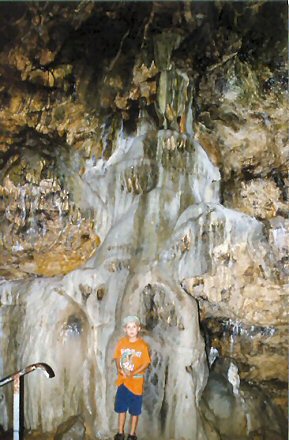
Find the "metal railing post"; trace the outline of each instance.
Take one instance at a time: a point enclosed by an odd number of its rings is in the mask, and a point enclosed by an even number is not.
[[[0,387],[1,387],[13,381],[13,440],[22,440],[22,432],[20,424],[21,404],[21,398],[20,400],[21,392],[21,377],[37,369],[41,369],[48,378],[54,378],[55,374],[52,368],[48,365],[44,363],[37,363],[28,366],[22,370],[15,373],[0,380]]]
[[[13,386],[13,440],[20,440],[20,377],[21,376],[17,375],[14,377]]]

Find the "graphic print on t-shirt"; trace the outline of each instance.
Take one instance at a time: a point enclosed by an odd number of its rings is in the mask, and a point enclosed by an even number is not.
[[[134,350],[135,349],[126,348],[125,349],[121,349],[121,357],[120,362],[121,368],[125,371],[133,372],[135,368],[134,362],[133,361],[134,357],[136,357],[140,358],[142,354],[142,352]]]

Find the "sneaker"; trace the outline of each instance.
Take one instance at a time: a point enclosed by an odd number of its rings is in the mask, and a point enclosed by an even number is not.
[[[137,440],[137,436],[135,435],[133,435],[129,434],[127,438],[127,440]]]
[[[125,439],[125,435],[121,433],[117,433],[114,437],[114,440],[124,440]]]

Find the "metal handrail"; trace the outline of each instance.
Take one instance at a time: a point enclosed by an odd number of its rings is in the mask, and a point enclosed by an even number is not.
[[[22,440],[22,433],[20,427],[20,409],[21,403],[20,399],[21,383],[20,378],[25,375],[37,369],[41,369],[48,378],[52,378],[55,377],[55,373],[51,367],[45,363],[37,363],[30,365],[21,370],[10,375],[0,380],[0,387],[1,387],[9,383],[13,382],[13,440]]]

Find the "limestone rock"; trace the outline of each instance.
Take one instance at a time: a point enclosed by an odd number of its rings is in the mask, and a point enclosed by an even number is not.
[[[242,181],[240,185],[233,193],[232,188],[228,188],[229,194],[225,196],[227,205],[234,209],[236,209],[246,213],[249,215],[263,220],[272,218],[277,216],[278,211],[282,213],[282,209],[287,209],[286,205],[282,200],[281,191],[273,180],[265,179],[254,179],[247,182]]]
[[[82,418],[78,416],[72,416],[65,422],[58,427],[56,434],[54,437],[54,440],[84,440],[85,438],[85,432],[86,430]]]
[[[272,403],[267,401],[261,390],[256,387],[250,389],[250,399],[248,399],[248,391],[250,387],[246,383],[242,383],[240,390],[237,394],[233,393],[231,384],[225,374],[227,373],[225,365],[218,365],[211,374],[202,398],[201,406],[204,418],[206,419],[206,430],[210,436],[210,427],[214,426],[221,437],[222,438],[232,438],[239,439],[254,438],[272,439],[270,438],[282,439],[285,433],[282,428],[284,417]]]
[[[32,375],[26,378],[29,391],[25,395],[25,421],[32,431],[49,435],[72,414],[80,414],[90,438],[110,438],[117,426],[113,411],[115,369],[111,361],[116,340],[121,334],[121,320],[128,313],[141,315],[145,337],[151,346],[153,362],[147,376],[143,416],[139,428],[140,436],[152,439],[217,440],[277,438],[283,435],[284,420],[279,412],[286,409],[288,252],[288,177],[287,2],[217,2],[141,2],[137,4],[122,2],[31,2],[0,5],[0,217],[0,377],[36,361],[49,362],[57,374],[52,382]],[[0,407],[5,430],[11,425],[11,390],[5,389]],[[224,372],[216,371],[224,363]]]

